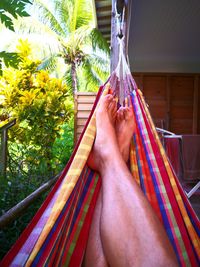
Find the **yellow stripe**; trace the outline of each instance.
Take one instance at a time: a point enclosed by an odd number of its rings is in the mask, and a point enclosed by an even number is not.
[[[179,192],[174,176],[169,165],[168,159],[167,157],[164,149],[159,138],[157,138],[157,143],[161,152],[162,152],[163,160],[165,164],[167,173],[168,173],[172,187],[173,190],[178,204],[184,221],[187,226],[187,229],[191,240],[195,248],[198,257],[200,257],[200,239],[191,222],[188,215],[182,199]],[[142,103],[149,120],[151,127],[152,128],[154,137],[157,137],[158,135],[153,122],[150,115],[148,110],[145,104],[145,102],[142,96],[142,94],[139,90],[139,95],[140,93]]]
[[[72,162],[67,174],[64,179],[61,190],[52,210],[52,211],[44,228],[25,266],[30,266],[40,249],[45,240],[54,224],[51,222],[55,222],[69,197],[73,189],[76,184],[86,162],[92,147],[95,137],[96,132],[95,111],[86,129],[80,144],[76,153],[75,157]],[[108,93],[109,85],[107,85],[103,93],[104,96]],[[57,212],[54,211],[58,208]]]

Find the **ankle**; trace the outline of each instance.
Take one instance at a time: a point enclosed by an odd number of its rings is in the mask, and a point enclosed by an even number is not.
[[[116,147],[115,151],[114,149],[109,151],[108,149],[107,152],[108,150],[107,154],[104,154],[104,158],[99,162],[99,171],[101,174],[102,175],[107,172],[110,171],[111,165],[112,167],[113,168],[118,169],[124,162],[123,156],[122,155],[118,147]]]

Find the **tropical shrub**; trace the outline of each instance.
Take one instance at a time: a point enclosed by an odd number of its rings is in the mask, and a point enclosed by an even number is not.
[[[62,133],[62,125],[68,121],[72,114],[72,98],[69,93],[67,86],[59,79],[50,77],[47,71],[37,69],[41,62],[37,60],[34,60],[31,54],[31,48],[28,42],[20,40],[17,51],[21,58],[21,62],[18,69],[9,68],[5,70],[0,82],[0,91],[1,107],[0,116],[4,118],[4,122],[12,118],[16,118],[18,123],[9,130],[9,137],[10,147],[23,165],[22,169],[27,172],[32,168],[39,171],[42,174],[48,172],[52,175],[56,172],[55,164],[52,164],[53,152],[53,145],[55,141]]]

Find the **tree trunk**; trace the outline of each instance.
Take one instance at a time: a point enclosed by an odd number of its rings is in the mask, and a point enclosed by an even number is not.
[[[73,97],[74,97],[78,90],[77,79],[76,64],[74,61],[72,61],[71,66],[72,83],[73,91]]]

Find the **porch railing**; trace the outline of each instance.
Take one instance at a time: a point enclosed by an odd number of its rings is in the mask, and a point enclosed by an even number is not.
[[[5,178],[6,176],[7,161],[7,157],[8,147],[7,149],[8,141],[8,131],[12,126],[16,124],[16,119],[13,119],[13,120],[9,122],[0,128],[1,139],[0,154],[0,175]]]

